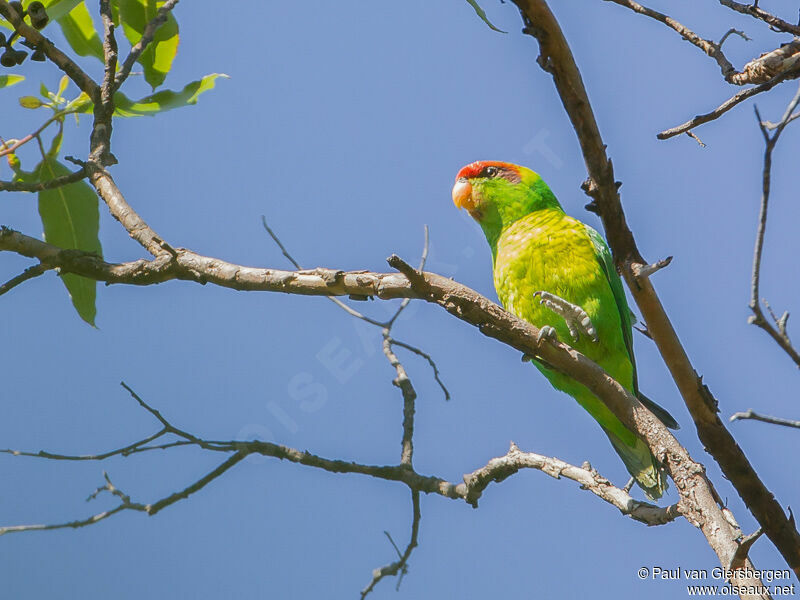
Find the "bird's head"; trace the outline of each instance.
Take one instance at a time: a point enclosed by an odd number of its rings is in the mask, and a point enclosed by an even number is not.
[[[550,189],[538,174],[527,168],[510,163],[497,161],[476,161],[465,166],[458,172],[452,192],[453,201],[459,209],[464,208],[481,226],[490,242],[498,236],[502,230],[517,220],[535,211],[547,208],[561,208]]]

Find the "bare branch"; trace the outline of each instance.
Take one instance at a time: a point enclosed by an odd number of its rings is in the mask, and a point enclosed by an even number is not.
[[[152,504],[143,504],[131,501],[129,497],[116,488],[105,473],[106,484],[97,489],[88,499],[93,499],[103,491],[107,491],[120,498],[121,503],[113,509],[93,515],[85,519],[50,525],[24,525],[0,527],[0,536],[11,533],[30,531],[85,527],[99,522],[124,510],[131,510],[145,513],[151,517],[173,503],[186,498],[199,490],[237,464],[247,456],[247,452],[236,452],[215,469],[191,485]]]
[[[658,133],[657,138],[662,140],[667,139],[686,132],[698,126],[717,119],[740,103],[756,95],[769,90],[786,80],[796,78],[800,73],[800,67],[796,66],[786,71],[781,73],[766,82],[754,87],[743,90],[739,92],[710,112],[697,116],[681,125],[675,127]]]
[[[396,372],[397,377],[391,382],[401,390],[404,401],[403,418],[403,427],[401,464],[411,467],[413,455],[413,439],[416,392],[403,366],[392,349],[392,341],[389,328],[384,328],[383,333],[383,352],[389,362]]]
[[[337,298],[330,296],[330,300],[349,315],[381,328],[387,327],[387,323],[375,320],[354,309],[344,302]],[[262,215],[262,225],[267,232],[280,249],[284,257],[298,270],[302,270],[302,267],[288,251],[275,232],[269,226],[264,215]]]
[[[780,425],[795,428],[800,428],[800,420],[794,420],[764,415],[755,412],[751,409],[746,410],[748,411],[735,413],[728,419],[732,422],[739,420],[754,420],[772,424]]]
[[[771,181],[772,153],[783,131],[792,119],[792,114],[800,102],[800,86],[797,92],[787,107],[782,118],[775,128],[771,136],[756,107],[756,115],[765,143],[762,177],[762,193],[754,252],[751,283],[751,294],[749,306],[753,314],[749,319],[749,323],[756,325],[768,333],[792,360],[800,368],[800,355],[790,341],[786,328],[787,313],[779,319],[770,311],[775,322],[774,327],[765,316],[761,307],[760,298],[760,284],[762,257],[767,222]]]
[[[467,502],[476,506],[479,498],[490,483],[501,481],[522,469],[529,468],[539,470],[556,479],[565,477],[581,484],[582,489],[586,489],[605,501],[619,509],[621,513],[635,520],[651,526],[665,524],[681,516],[679,505],[661,507],[648,503],[635,500],[625,491],[612,485],[608,480],[600,475],[587,462],[581,467],[568,464],[557,458],[523,452],[512,442],[509,451],[505,456],[493,459],[484,467],[464,476],[468,491],[465,498]]]
[[[718,0],[721,4],[739,13],[752,16],[757,19],[761,20],[776,30],[794,34],[800,37],[800,26],[789,23],[765,11],[757,6],[758,2],[751,4],[745,4],[731,0]]]
[[[90,153],[89,162],[103,167],[114,164],[118,161],[111,153],[111,141],[114,107],[114,80],[118,62],[118,48],[114,30],[114,26],[110,0],[100,0],[100,11],[104,30],[103,41],[104,74],[100,89],[98,101],[94,103],[93,111],[94,119],[92,131],[90,137]]]
[[[8,292],[15,287],[29,280],[39,276],[51,269],[49,266],[40,263],[29,267],[19,274],[0,286],[0,296]]]
[[[593,200],[589,207],[600,214],[613,252],[650,333],[674,379],[698,429],[699,438],[721,467],[761,526],[796,573],[800,573],[800,536],[780,505],[763,483],[719,417],[715,400],[693,367],[649,279],[636,279],[631,270],[633,264],[647,265],[639,252],[622,210],[617,183],[592,111],[590,102],[570,49],[558,23],[544,0],[513,0],[521,11],[526,32],[537,38],[540,48],[539,65],[551,75],[580,142],[589,175],[584,189]],[[638,432],[658,457],[668,448],[665,458],[682,498],[688,519],[702,530],[723,566],[728,565],[737,548],[735,533],[717,505],[718,496],[707,478],[695,479],[691,498],[685,496],[684,477],[693,477],[669,457],[671,452],[686,453],[680,445],[671,446],[671,439],[655,433],[647,423],[630,424],[633,430]],[[607,404],[625,424],[626,409]],[[657,428],[661,424],[653,419]]]
[[[440,377],[440,373],[436,364],[432,357],[423,351],[416,347],[396,339],[392,338],[391,345],[396,345],[408,350],[425,359],[429,364],[433,372],[436,381],[442,390],[446,400],[450,400],[451,396],[447,388]]]
[[[740,33],[730,29],[718,44],[699,36],[691,30],[669,16],[644,6],[633,0],[606,0],[627,8],[661,22],[674,30],[683,38],[699,48],[706,54],[715,60],[720,68],[724,78],[729,81],[737,71],[725,56],[721,49],[722,42],[733,32]]]
[[[402,555],[388,532],[384,532],[393,546],[398,555],[398,560],[374,570],[372,579],[368,585],[361,592],[361,596],[362,600],[372,591],[377,583],[387,576],[399,576],[397,584],[398,590],[403,577],[407,572],[407,563],[412,551],[418,544],[419,523],[421,518],[419,492],[412,489],[412,523],[410,541]]]
[[[109,173],[102,165],[108,163],[98,163],[93,160],[85,164],[91,183],[102,200],[106,203],[112,216],[123,225],[129,235],[151,254],[156,257],[169,256],[171,248],[131,207]],[[101,150],[109,146],[102,146],[106,135],[105,131],[110,132],[111,114],[98,114],[96,110],[93,131],[93,150]]]
[[[735,34],[746,41],[752,41],[752,39],[747,36],[744,31],[738,30],[734,28],[730,28],[721,38],[717,44],[718,47],[721,47],[728,38],[730,36]]]
[[[87,175],[84,169],[82,168],[71,173],[41,182],[8,182],[0,181],[0,191],[37,192],[64,186],[84,179]]]

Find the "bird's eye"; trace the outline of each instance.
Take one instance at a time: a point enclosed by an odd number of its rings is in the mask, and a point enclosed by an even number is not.
[[[497,167],[493,166],[486,167],[485,172],[486,176],[491,178],[496,177],[499,171]]]

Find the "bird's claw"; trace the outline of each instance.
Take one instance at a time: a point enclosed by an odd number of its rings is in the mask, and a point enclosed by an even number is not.
[[[542,327],[539,331],[537,338],[537,344],[540,344],[544,340],[553,341],[557,341],[557,335],[556,330],[551,326],[547,325]]]
[[[596,329],[588,315],[581,307],[571,303],[558,296],[545,291],[537,291],[532,295],[540,297],[540,303],[559,315],[565,320],[571,336],[575,342],[580,338],[581,333],[589,337],[592,341],[596,342],[599,340]]]

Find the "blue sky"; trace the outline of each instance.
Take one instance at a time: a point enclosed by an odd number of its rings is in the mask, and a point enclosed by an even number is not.
[[[544,176],[568,212],[600,229],[579,186],[586,174],[578,146],[550,79],[536,64],[537,49],[511,4],[483,3],[505,35],[489,30],[463,1],[419,2],[261,3],[223,11],[181,2],[176,13],[182,29],[181,49],[167,84],[174,89],[211,71],[230,74],[194,106],[158,117],[115,122],[113,175],[133,206],[169,243],[242,264],[287,268],[285,260],[260,225],[263,214],[303,266],[385,271],[389,253],[417,261],[426,223],[432,235],[429,267],[494,298],[489,250],[478,228],[450,202],[451,180],[462,165],[477,159],[500,159],[527,165]],[[123,446],[158,429],[118,385],[123,380],[180,427],[209,438],[260,437],[327,456],[376,464],[399,460],[402,404],[375,330],[366,329],[324,299],[232,291],[178,281],[147,288],[99,287],[97,330],[80,321],[52,272],[3,296],[4,402],[0,403],[0,447],[83,454]],[[749,102],[697,131],[707,149],[685,136],[658,142],[654,134],[715,106],[736,91],[722,81],[717,64],[662,25],[605,2],[584,0],[554,6],[578,62],[614,165],[629,223],[646,258],[675,257],[653,281],[695,365],[720,402],[723,417],[748,408],[797,419],[795,368],[764,333],[746,323],[763,146]],[[82,530],[8,535],[0,539],[0,576],[7,599],[82,598],[355,597],[376,568],[395,558],[384,529],[402,546],[408,539],[411,503],[405,486],[352,475],[334,475],[273,460],[254,460],[238,467],[194,496],[151,518],[131,512]],[[701,534],[684,521],[652,529],[631,521],[573,483],[526,471],[488,489],[477,509],[439,497],[423,497],[420,542],[398,594],[391,579],[378,585],[374,598],[465,597],[674,597],[685,592],[683,584],[638,580],[639,566],[713,568],[719,564]],[[454,398],[445,403],[424,361],[400,353],[417,389],[416,469],[455,481],[507,450],[509,442],[580,465],[585,459],[620,486],[628,476],[600,429],[570,398],[553,390],[518,354],[432,306],[413,302],[394,330],[398,338],[421,347],[434,357]],[[70,464],[0,456],[0,524],[58,522],[87,516],[114,505],[108,497],[84,503],[106,472],[134,501],[151,502],[194,481],[222,461],[192,449],[93,463]],[[789,127],[777,150],[761,290],[777,311],[800,309],[793,179],[799,132]],[[707,470],[747,533],[756,526],[699,442],[676,390],[651,341],[635,335],[640,387],[683,423],[677,437]],[[797,451],[797,431],[738,421],[731,430],[781,503],[796,506],[800,485],[787,468]],[[684,1],[654,3],[705,36],[717,39],[731,26],[744,29],[755,41],[729,39],[725,50],[737,66],[786,39],[713,4]],[[17,96],[57,85],[60,73],[37,63],[25,83],[0,93],[2,137],[20,137],[40,123],[41,114],[16,108]],[[33,195],[5,194],[1,222],[34,236],[41,231]],[[108,261],[139,259],[144,251],[101,209],[101,241]],[[764,116],[776,120],[796,88],[791,83],[757,100]],[[68,125],[65,154],[86,154],[89,121]],[[324,401],[305,409],[292,389],[298,378],[322,385]],[[778,553],[764,539],[750,553],[759,568],[783,568]],[[0,265],[5,280],[31,263],[5,254]],[[345,351],[343,371],[326,367],[326,357]],[[389,308],[375,301],[361,308],[382,318]],[[145,83],[133,80],[128,95],[147,94]],[[97,76],[100,64],[82,61]],[[32,167],[34,152],[20,155]]]

